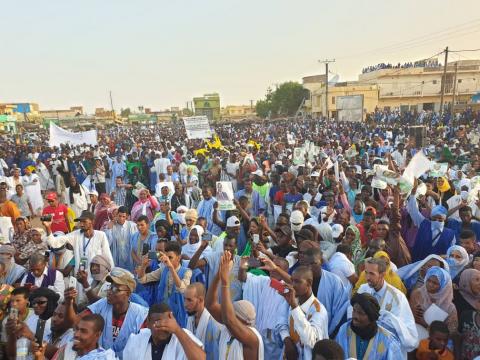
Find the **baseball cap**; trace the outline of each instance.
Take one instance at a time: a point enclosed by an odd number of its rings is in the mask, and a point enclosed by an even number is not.
[[[87,219],[89,219],[93,221],[95,218],[94,214],[92,212],[85,210],[84,210],[78,218],[74,219],[75,222]]]
[[[290,221],[291,227],[293,231],[300,231],[304,221],[304,217],[301,211],[299,210],[293,210],[290,216]]]
[[[136,283],[133,274],[127,270],[124,269],[119,267],[113,267],[106,279],[106,281],[112,283],[119,285],[124,285],[128,287],[132,293],[133,293],[136,287]]]
[[[254,175],[262,177],[263,175],[263,171],[259,169],[258,169],[251,174]]]
[[[332,230],[332,236],[335,240],[336,239],[343,233],[344,229],[342,225],[340,224],[334,224],[331,226]]]
[[[226,227],[235,227],[240,226],[240,222],[238,218],[236,216],[232,216],[227,219]]]
[[[57,200],[57,196],[56,193],[50,192],[52,193],[50,193],[46,196],[46,200]]]

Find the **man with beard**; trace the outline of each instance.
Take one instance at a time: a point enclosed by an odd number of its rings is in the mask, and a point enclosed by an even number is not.
[[[104,350],[99,344],[105,324],[104,320],[100,315],[94,314],[90,314],[83,317],[74,328],[74,334],[73,341],[70,341],[65,345],[59,349],[52,359],[53,360],[71,360],[79,359],[86,360],[116,360],[115,354],[112,349]],[[37,355],[36,360],[42,360],[46,357],[38,357]]]
[[[400,344],[394,335],[383,327],[377,324],[380,314],[380,307],[375,297],[365,293],[354,295],[351,300],[351,304],[353,308],[352,319],[346,323],[342,325],[337,335],[336,340],[344,350],[346,357],[362,359],[391,360],[398,359],[400,352]]]
[[[60,303],[55,309],[51,318],[51,332],[46,336],[47,346],[45,353],[46,353],[48,358],[52,358],[57,351],[64,346],[73,339],[74,329],[68,326],[65,322],[65,318],[66,308],[64,303]]]
[[[220,325],[211,315],[205,307],[205,299],[206,293],[204,285],[200,283],[194,283],[187,286],[184,296],[184,302],[186,311],[189,316],[187,320],[187,329],[191,332],[203,343],[207,358],[207,360],[214,360],[219,359],[218,344],[220,333]]]
[[[47,242],[50,247],[55,248],[59,248],[68,243],[73,247],[73,249],[75,260],[75,272],[78,272],[81,263],[88,270],[89,265],[94,256],[98,255],[102,255],[106,257],[113,268],[114,264],[109,245],[108,240],[104,232],[95,230],[94,231],[93,224],[95,218],[94,214],[88,211],[83,211],[80,217],[74,220],[80,223],[80,229],[63,236],[54,237],[52,233],[51,226],[52,222],[42,222],[47,232]]]
[[[406,297],[402,292],[386,282],[384,279],[387,267],[385,260],[381,258],[370,258],[365,261],[365,272],[367,283],[360,286],[357,293],[359,294],[366,293],[372,295],[378,302],[382,311],[382,315],[380,319],[380,324],[396,335],[399,340],[404,358],[406,358],[407,353],[417,348],[418,342],[418,335],[414,317],[408,301]]]
[[[99,341],[99,345],[105,348],[113,350],[117,356],[121,359],[121,355],[130,335],[137,332],[144,327],[144,322],[147,316],[148,308],[129,301],[130,295],[134,292],[136,285],[135,279],[131,273],[126,270],[119,268],[113,268],[106,280],[112,284],[107,293],[107,297],[100,300],[90,305],[81,313],[77,315],[74,310],[73,303],[77,295],[77,291],[71,288],[65,291],[65,302],[67,310],[66,319],[68,325],[79,324],[84,317],[90,314],[99,314],[106,321],[103,325],[103,332]]]
[[[150,307],[148,314],[148,329],[143,329],[137,334],[133,334],[130,336],[123,352],[123,360],[154,359],[197,360],[204,360],[206,356],[202,348],[202,343],[189,331],[180,327],[167,304],[164,303],[160,304],[155,304]]]
[[[85,302],[91,304],[107,296],[108,289],[110,285],[106,280],[107,276],[112,269],[107,259],[101,255],[96,255],[92,260],[90,264],[90,273],[93,280],[89,282],[87,270],[79,270],[77,273],[77,281],[82,285],[86,298],[82,297],[77,303],[86,305]]]

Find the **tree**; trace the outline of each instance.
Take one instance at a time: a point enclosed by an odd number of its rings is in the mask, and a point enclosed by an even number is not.
[[[131,116],[131,112],[130,108],[125,108],[127,109],[121,109],[121,117],[125,118],[129,117],[130,114]]]
[[[269,87],[264,100],[257,101],[256,109],[257,115],[263,118],[267,117],[270,112],[272,116],[291,116],[295,114],[304,99],[308,97],[308,90],[304,89],[302,85],[296,82],[287,82],[280,84],[273,92]]]

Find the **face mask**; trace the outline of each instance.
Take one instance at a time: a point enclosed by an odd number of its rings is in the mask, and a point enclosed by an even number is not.
[[[185,215],[186,214],[181,213],[177,214],[177,218],[179,223],[183,225],[187,224],[186,223],[185,219]]]
[[[440,232],[443,231],[444,227],[444,222],[440,221],[431,221],[431,229],[432,231],[439,230]]]

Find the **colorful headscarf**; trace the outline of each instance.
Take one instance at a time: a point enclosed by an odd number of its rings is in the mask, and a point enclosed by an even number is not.
[[[441,187],[437,178],[437,187],[439,191],[443,193],[449,191],[451,187],[450,188],[450,184],[447,178],[445,177],[441,177],[439,178],[443,180]]]
[[[453,288],[451,278],[449,273],[445,270],[437,266],[432,266],[427,272],[425,276],[425,283],[420,289],[423,295],[424,303],[424,309],[426,309],[433,303],[434,303],[448,313],[452,306],[453,296]],[[437,293],[433,294],[428,292],[426,288],[426,283],[430,277],[436,277],[440,284],[440,288]]]
[[[462,272],[460,277],[459,288],[460,293],[463,297],[475,310],[480,311],[480,296],[473,294],[471,286],[474,277],[480,277],[480,271],[473,269],[467,269]]]

